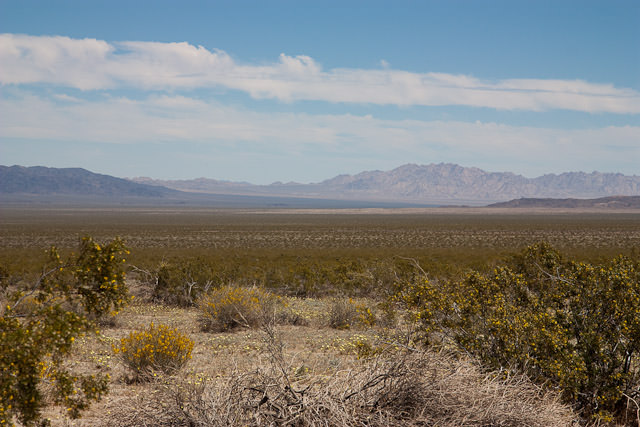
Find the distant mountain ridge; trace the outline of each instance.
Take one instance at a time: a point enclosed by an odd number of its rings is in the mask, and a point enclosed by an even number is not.
[[[65,195],[103,197],[115,200],[119,198],[137,198],[192,203],[211,201],[214,196],[222,203],[235,198],[234,203],[259,203],[279,203],[305,205],[304,200],[332,200],[343,206],[345,202],[387,203],[421,205],[473,205],[478,206],[518,199],[591,199],[615,196],[640,196],[640,177],[613,173],[598,173],[570,172],[557,175],[551,174],[531,179],[508,172],[487,172],[480,169],[442,163],[427,165],[406,164],[390,171],[368,171],[353,175],[341,175],[318,183],[302,184],[293,182],[256,185],[244,182],[231,182],[201,178],[193,180],[163,181],[146,178],[123,179],[95,173],[79,168],[50,168],[44,167],[0,166],[0,194],[7,195],[26,194],[32,199],[41,195]]]
[[[202,178],[195,180],[163,181],[146,178],[133,178],[136,182],[165,186],[183,191],[206,192],[228,194],[260,194],[339,199],[399,201],[421,203],[456,203],[485,204],[521,198],[594,198],[620,195],[625,196],[640,195],[640,176],[627,176],[619,173],[581,172],[568,172],[557,175],[549,174],[534,178],[529,178],[509,172],[487,172],[478,168],[441,163],[425,165],[407,164],[389,171],[367,171],[352,175],[341,175],[315,184],[277,183],[266,185],[256,185],[213,180]]]
[[[147,197],[163,197],[177,192],[167,188],[137,183],[125,179],[94,173],[81,168],[51,168],[39,166],[32,167],[14,166],[0,166],[0,193],[11,194],[19,193],[26,194],[41,194],[107,196],[120,197],[124,196]]]
[[[640,196],[613,196],[604,198],[588,199],[578,199],[570,198],[562,199],[540,198],[524,198],[503,202],[488,205],[488,207],[505,208],[590,208],[640,209]]]
[[[88,206],[97,207],[126,205],[131,206],[195,206],[221,208],[329,208],[379,208],[416,207],[415,204],[304,198],[262,194],[246,195],[229,192],[212,193],[185,192],[156,185],[149,185],[107,175],[93,173],[81,168],[61,168],[10,166],[0,166],[0,207],[12,205]],[[251,184],[233,183],[225,183],[231,186],[242,186]]]

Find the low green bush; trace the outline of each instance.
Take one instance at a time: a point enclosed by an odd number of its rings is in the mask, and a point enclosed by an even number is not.
[[[170,305],[183,306],[181,307],[193,306],[200,294],[205,292],[214,284],[215,272],[210,264],[203,259],[197,258],[177,263],[164,263],[158,268],[157,273],[156,282],[153,291],[153,298],[155,301]]]
[[[566,260],[547,243],[529,246],[522,254],[508,260],[490,273],[471,272],[460,280],[439,283],[427,280],[406,285],[395,297],[395,302],[403,302],[423,328],[425,341],[433,343],[449,340],[495,369],[510,369],[522,372],[538,382],[561,390],[566,399],[579,407],[586,417],[605,421],[626,416],[628,399],[638,395],[640,384],[640,367],[637,360],[640,347],[640,267],[638,262],[620,256],[599,265]]]
[[[95,320],[114,312],[128,302],[128,292],[123,271],[124,255],[128,253],[121,240],[116,239],[107,244],[99,244],[89,237],[82,239],[77,256],[72,254],[64,261],[55,248],[51,248],[49,262],[38,279],[27,287],[12,289],[4,288],[6,292],[0,312],[0,425],[12,425],[15,419],[25,425],[32,425],[40,421],[42,408],[45,404],[41,383],[48,382],[52,391],[50,398],[54,404],[65,406],[69,416],[75,418],[94,401],[98,400],[107,392],[108,376],[99,374],[82,374],[71,371],[64,363],[72,348],[74,340],[84,334],[95,330]]]

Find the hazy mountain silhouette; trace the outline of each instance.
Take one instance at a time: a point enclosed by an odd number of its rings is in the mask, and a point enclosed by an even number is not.
[[[81,168],[51,168],[38,166],[34,167],[10,166],[0,166],[0,193],[8,194],[13,193],[59,195],[75,195],[108,196],[164,197],[171,194],[175,194],[176,190],[132,182],[125,179],[94,173]]]
[[[159,185],[184,191],[217,193],[222,194],[268,195],[359,200],[400,201],[418,203],[461,203],[484,204],[521,198],[594,198],[618,195],[640,195],[640,176],[627,176],[618,173],[582,172],[570,172],[559,174],[550,174],[531,179],[509,172],[487,172],[481,169],[443,163],[426,165],[406,164],[390,171],[368,171],[353,175],[341,175],[315,184],[277,183],[266,185],[254,185],[201,178],[193,180],[169,181],[153,180],[149,178],[134,178],[136,182]]]
[[[171,200],[184,203],[197,203],[242,204],[305,205],[304,199],[331,200],[338,203],[358,202],[433,205],[438,204],[465,204],[480,205],[517,199],[590,199],[614,196],[640,196],[640,177],[611,173],[598,173],[570,172],[557,175],[551,174],[531,179],[508,172],[487,172],[477,168],[468,168],[452,164],[440,164],[422,165],[408,164],[389,171],[370,171],[352,175],[341,175],[315,184],[275,183],[268,185],[255,185],[243,182],[232,182],[201,178],[192,180],[164,181],[147,178],[124,179],[95,173],[79,168],[50,168],[44,167],[0,166],[0,192],[6,200],[7,195],[28,195],[32,201],[37,195],[106,198],[112,200],[136,198],[142,200]],[[518,201],[521,206],[532,201]]]
[[[361,201],[321,199],[259,194],[239,194],[227,192],[211,193],[185,192],[160,186],[156,182],[152,185],[95,173],[79,168],[50,168],[46,167],[0,166],[0,203],[23,204],[88,205],[104,206],[109,205],[141,205],[156,206],[181,205],[206,206],[220,208],[361,208],[374,207],[385,208],[418,206],[414,204],[399,202],[389,203],[381,201]],[[225,183],[230,186],[242,186],[251,184],[233,183]]]

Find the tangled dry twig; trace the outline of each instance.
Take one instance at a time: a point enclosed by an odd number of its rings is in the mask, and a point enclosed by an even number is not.
[[[213,382],[194,385],[182,380],[160,387],[144,402],[139,402],[125,411],[128,415],[110,420],[112,425],[126,426],[137,425],[178,426],[364,426],[406,425],[411,426],[569,426],[575,423],[572,412],[551,395],[547,395],[523,376],[513,377],[483,373],[474,363],[443,353],[412,351],[400,351],[392,357],[379,356],[365,361],[354,362],[327,375],[292,376],[283,347],[274,328],[265,326],[268,362],[249,372],[234,372]]]

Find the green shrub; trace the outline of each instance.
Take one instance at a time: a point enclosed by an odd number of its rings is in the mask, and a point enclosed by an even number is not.
[[[436,341],[448,338],[492,368],[517,369],[537,381],[560,389],[567,400],[581,408],[585,416],[605,420],[622,415],[627,405],[627,396],[634,396],[638,391],[640,375],[637,356],[640,349],[640,269],[638,263],[622,257],[597,265],[564,260],[560,254],[545,243],[529,247],[523,253],[487,274],[472,272],[461,280],[444,283],[434,283],[427,280],[409,285],[396,296],[396,300],[403,301],[422,325],[427,340]]]
[[[64,262],[54,247],[50,251],[50,261],[37,281],[25,289],[14,290],[8,293],[7,302],[0,309],[0,424],[11,425],[15,419],[26,425],[32,425],[40,420],[44,400],[40,385],[44,380],[51,383],[53,403],[66,407],[68,414],[73,418],[80,416],[80,412],[107,392],[108,376],[72,373],[64,364],[75,339],[85,333],[95,330],[95,320],[120,308],[129,300],[123,269],[123,255],[128,253],[121,240],[117,239],[103,246],[86,236],[81,242],[78,255],[72,255]],[[42,375],[46,367],[46,375]]]
[[[199,295],[209,289],[213,283],[214,272],[210,264],[200,258],[196,259],[174,264],[166,263],[161,264],[156,273],[156,278],[152,296],[154,300],[160,302],[170,305],[175,305],[185,307],[194,305]]]
[[[185,307],[193,306],[199,295],[206,292],[219,278],[210,262],[199,257],[191,259],[175,259],[168,261],[162,260],[155,268],[132,266],[132,274],[143,287],[141,293],[146,297],[150,296],[153,302],[174,306]]]
[[[162,324],[155,326],[152,322],[146,330],[131,332],[128,337],[122,338],[119,346],[113,346],[114,353],[118,355],[124,364],[136,374],[137,378],[147,378],[157,371],[167,374],[173,374],[185,365],[190,358],[194,343],[190,338],[174,329]]]
[[[268,313],[276,305],[276,297],[261,288],[248,288],[227,286],[209,292],[199,300],[198,305],[201,312],[200,318],[202,329],[206,331],[226,331],[238,327],[256,327],[260,325]]]

